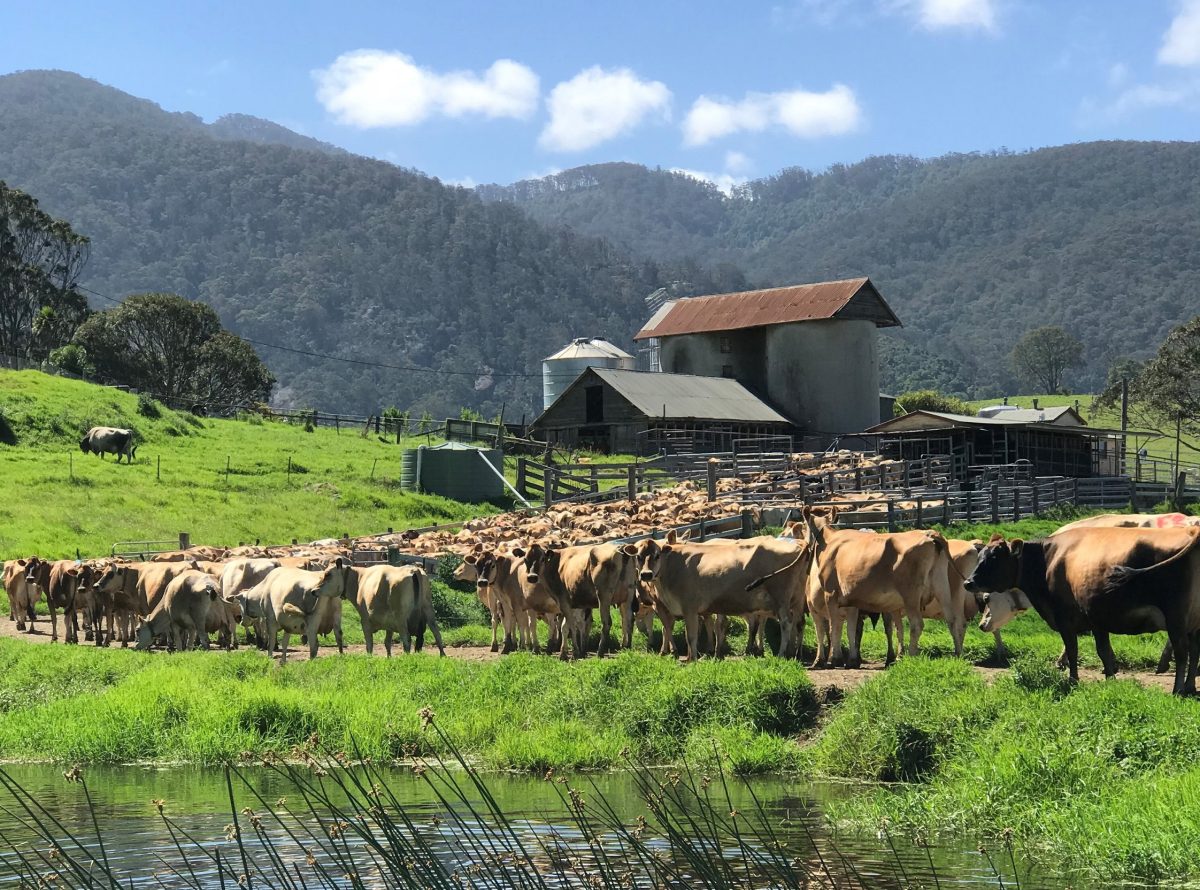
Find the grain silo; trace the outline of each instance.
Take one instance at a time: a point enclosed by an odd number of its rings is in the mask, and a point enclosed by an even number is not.
[[[544,408],[549,408],[568,386],[572,383],[589,367],[615,369],[636,370],[636,359],[632,356],[603,338],[575,338],[564,348],[543,360]]]

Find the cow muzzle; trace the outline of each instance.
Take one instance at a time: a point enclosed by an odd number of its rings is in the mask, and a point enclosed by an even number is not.
[[[639,577],[642,582],[649,582],[653,581],[654,577],[654,573],[651,571],[642,571],[639,573]]]
[[[526,576],[529,583],[534,584],[538,583],[539,575],[535,572],[528,572]]]

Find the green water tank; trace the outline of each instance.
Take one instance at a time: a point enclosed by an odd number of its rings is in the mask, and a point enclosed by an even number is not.
[[[450,441],[437,446],[423,446],[403,452],[401,458],[401,489],[407,491],[419,491],[465,502],[477,502],[497,499],[504,495],[504,485],[499,474],[503,474],[503,452],[498,449],[485,449]]]

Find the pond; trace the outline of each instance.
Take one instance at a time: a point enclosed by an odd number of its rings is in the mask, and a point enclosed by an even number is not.
[[[1017,859],[1019,883],[1005,851],[993,851],[992,859],[1004,874],[1001,881],[988,858],[967,840],[918,847],[904,839],[832,832],[822,817],[822,806],[836,796],[855,793],[852,788],[776,777],[745,784],[730,781],[728,802],[719,791],[721,817],[731,801],[736,810],[753,814],[758,800],[784,843],[803,851],[798,866],[819,874],[821,858],[830,863],[840,886],[889,887],[997,887],[1050,888],[1064,886],[1064,878],[1037,872]],[[125,886],[189,886],[173,871],[181,861],[177,840],[192,858],[198,844],[227,858],[239,856],[237,845],[225,836],[232,819],[224,770],[174,766],[170,767],[88,767],[85,776],[108,859]],[[485,773],[486,787],[531,850],[557,849],[587,856],[587,845],[568,812],[566,786],[532,778]],[[449,830],[451,810],[412,769],[383,770],[382,781],[443,862],[462,862],[471,852],[460,831]],[[99,854],[83,785],[65,781],[62,768],[46,765],[8,765],[3,770],[95,854]],[[594,815],[605,802],[618,819],[631,825],[648,811],[634,774],[604,773],[570,778]],[[280,772],[252,766],[233,779],[238,810],[247,805],[260,812],[283,797],[293,812],[304,811],[306,824],[316,825],[295,788]],[[11,792],[0,790],[0,836],[6,840],[0,852],[0,885],[14,877],[4,865],[14,861],[13,845],[30,850],[34,840],[26,821],[15,814]],[[282,841],[275,848],[290,864],[305,861],[301,842],[276,831]],[[162,799],[165,813],[192,838],[174,838],[152,802]],[[242,834],[252,861],[260,861],[266,852],[245,827]],[[211,861],[195,868],[202,886],[219,886]],[[550,884],[581,886],[578,875],[560,875]],[[455,776],[464,787],[470,783],[464,773]],[[480,878],[470,884],[485,887],[491,882]],[[669,782],[670,772],[650,774]],[[462,824],[472,831],[470,814]]]

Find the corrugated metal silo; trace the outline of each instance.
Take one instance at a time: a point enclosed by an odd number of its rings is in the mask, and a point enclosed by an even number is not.
[[[638,360],[603,338],[577,338],[561,350],[543,360],[543,370],[544,408],[548,408],[579,375],[589,367],[636,370]]]

